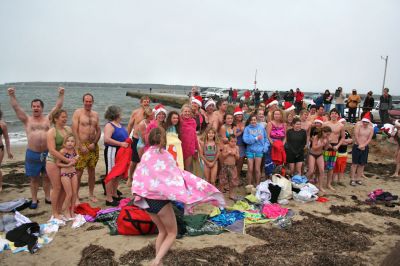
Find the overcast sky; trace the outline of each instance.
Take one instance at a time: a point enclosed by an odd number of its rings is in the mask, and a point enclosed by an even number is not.
[[[19,81],[64,81],[154,83],[249,88],[253,87],[255,70],[258,69],[257,79],[259,88],[284,90],[299,87],[306,91],[313,91],[342,86],[346,92],[356,87],[360,92],[371,90],[377,93],[381,91],[383,79],[384,63],[380,56],[389,56],[386,86],[390,88],[392,94],[400,95],[400,33],[400,1],[396,0],[286,0],[272,1],[200,0],[120,1],[99,0],[71,1],[39,0],[33,1],[1,0],[0,8],[0,83]]]

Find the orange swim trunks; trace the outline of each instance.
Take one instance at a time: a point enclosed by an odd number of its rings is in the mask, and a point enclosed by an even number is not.
[[[338,154],[338,156],[336,162],[335,167],[333,172],[336,173],[344,173],[347,165],[347,153],[345,154]]]

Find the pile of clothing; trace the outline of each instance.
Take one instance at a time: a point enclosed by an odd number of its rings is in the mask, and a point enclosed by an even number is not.
[[[32,221],[17,211],[13,215],[7,214],[0,217],[0,232],[4,232],[4,234],[0,236],[0,253],[4,250],[11,250],[14,254],[22,251],[27,251],[33,254],[39,250],[44,244],[50,243],[53,239],[55,234],[58,230],[58,225],[50,223],[40,225],[37,223]]]
[[[386,192],[382,189],[376,189],[368,194],[368,198],[366,201],[367,204],[374,204],[381,203],[388,207],[395,207],[395,205],[394,203],[398,201],[398,196],[396,195],[391,194],[390,192]]]

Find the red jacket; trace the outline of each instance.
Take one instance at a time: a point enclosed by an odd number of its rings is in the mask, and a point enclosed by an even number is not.
[[[286,154],[284,146],[282,141],[278,140],[277,140],[273,142],[272,147],[271,154],[271,158],[275,165],[281,165],[285,163],[286,161]]]
[[[302,102],[304,98],[304,93],[300,91],[299,92],[295,92],[295,102]]]
[[[246,91],[245,91],[244,95],[245,99],[249,99],[251,95],[250,91],[248,90]]]

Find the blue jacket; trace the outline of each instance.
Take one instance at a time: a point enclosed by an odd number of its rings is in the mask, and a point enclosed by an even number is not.
[[[244,130],[243,137],[244,142],[247,144],[246,151],[246,152],[257,153],[262,153],[267,152],[270,145],[267,137],[265,128],[262,125],[258,124],[255,126],[251,125],[246,126]],[[258,141],[257,136],[262,135],[263,137],[260,141],[259,139]]]

